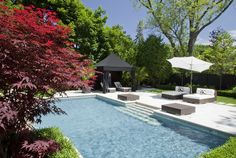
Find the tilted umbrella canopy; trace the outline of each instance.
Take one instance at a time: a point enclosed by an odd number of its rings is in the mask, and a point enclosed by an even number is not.
[[[213,65],[213,64],[199,59],[192,56],[188,57],[175,57],[167,60],[171,63],[172,67],[179,68],[187,70],[190,70],[191,72],[190,84],[191,86],[191,94],[192,92],[192,71],[198,72],[202,72],[208,69],[209,69],[210,66]]]
[[[213,64],[199,59],[192,56],[188,57],[175,57],[167,60],[171,63],[172,67],[179,68],[192,71],[201,72],[205,71],[205,70],[209,69],[210,66],[213,65]]]

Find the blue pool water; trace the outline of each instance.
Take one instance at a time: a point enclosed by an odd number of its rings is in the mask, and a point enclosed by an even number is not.
[[[56,104],[69,115],[62,115],[58,116],[54,115],[50,115],[43,117],[43,123],[38,127],[46,127],[57,126],[61,128],[65,135],[69,137],[85,158],[193,158],[199,156],[200,154],[224,143],[226,138],[219,137],[210,134],[195,130],[189,127],[168,121],[161,120],[159,125],[151,125],[128,115],[117,110],[119,107],[95,98],[87,98],[83,99],[76,99],[64,100]]]

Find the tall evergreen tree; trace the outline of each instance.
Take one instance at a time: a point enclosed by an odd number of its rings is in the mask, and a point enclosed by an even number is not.
[[[168,78],[171,72],[171,68],[169,63],[168,63],[166,59],[169,57],[169,52],[170,52],[168,48],[164,43],[161,37],[159,36],[153,35],[149,35],[149,36],[144,42],[140,50],[141,53],[140,54],[138,64],[141,67],[145,67],[146,70],[148,74],[150,81],[152,85],[160,84],[163,81]]]
[[[144,37],[143,33],[144,29],[144,22],[143,21],[139,21],[136,31],[137,33],[134,41],[135,41],[136,44],[143,43],[144,41]]]

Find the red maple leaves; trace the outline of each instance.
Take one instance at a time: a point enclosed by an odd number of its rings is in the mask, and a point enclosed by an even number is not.
[[[59,20],[54,12],[39,8],[35,8],[32,6],[25,7],[22,10],[18,9],[10,10],[0,2],[0,142],[11,142],[9,136],[13,134],[19,134],[24,130],[28,128],[28,122],[37,123],[41,122],[41,116],[50,113],[61,114],[64,112],[53,104],[54,103],[52,91],[57,92],[61,92],[67,89],[74,88],[81,88],[88,87],[93,83],[94,75],[94,71],[91,67],[91,62],[76,52],[72,48],[72,43],[68,42],[68,35],[71,30],[67,27],[61,26],[57,24]],[[29,148],[28,144],[24,144],[25,149]],[[43,96],[48,96],[50,99],[44,99]],[[0,143],[0,147],[7,148]],[[40,143],[36,143],[37,147]],[[5,149],[1,149],[3,152]]]

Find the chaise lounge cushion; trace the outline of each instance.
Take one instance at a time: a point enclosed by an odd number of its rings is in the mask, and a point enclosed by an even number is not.
[[[125,92],[131,91],[131,87],[123,87],[120,82],[114,82],[115,87],[116,85],[117,90],[119,90]]]
[[[183,101],[197,104],[202,104],[210,102],[214,102],[216,99],[216,91],[213,89],[197,88],[197,90],[195,94],[191,94],[185,95],[183,97]]]
[[[111,92],[116,92],[116,88],[114,87],[106,87],[107,91],[113,93]],[[103,88],[103,84],[104,83],[100,82],[101,87]]]
[[[117,89],[129,90],[131,90],[131,87],[120,87]]]
[[[188,87],[176,86],[175,91],[172,91],[162,92],[162,96],[163,98],[172,99],[182,99],[183,95],[186,94],[190,93],[190,88]]]
[[[186,92],[182,92],[172,91],[168,91],[166,92],[162,92],[162,94],[172,95],[175,96],[183,94],[188,94]]]
[[[108,92],[116,92],[116,88],[109,88],[111,87],[107,88]]]
[[[201,94],[189,94],[182,96],[185,98],[198,99],[198,100],[203,99],[215,98],[215,96],[211,95],[203,94],[205,95]]]

